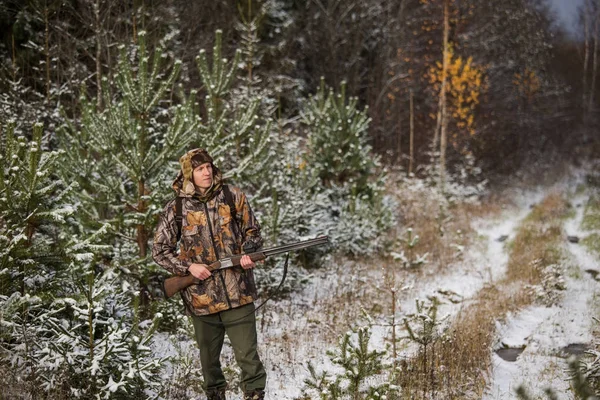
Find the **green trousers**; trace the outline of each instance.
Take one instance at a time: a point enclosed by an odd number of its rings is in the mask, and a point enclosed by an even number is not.
[[[255,310],[255,304],[251,303],[240,307],[204,316],[192,316],[196,340],[200,350],[200,358],[204,379],[204,386],[206,390],[225,387],[227,384],[221,368],[220,357],[225,333],[229,337],[237,363],[241,370],[241,384],[243,392],[248,392],[258,389],[264,389],[266,384],[266,373],[257,351],[257,340]]]

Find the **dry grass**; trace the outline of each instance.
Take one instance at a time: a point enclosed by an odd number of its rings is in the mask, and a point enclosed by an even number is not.
[[[419,242],[413,251],[418,254],[429,253],[429,263],[441,269],[456,260],[456,245],[466,246],[470,244],[475,236],[471,223],[474,218],[497,215],[502,211],[502,205],[507,203],[499,198],[490,198],[480,204],[449,204],[444,198],[425,188],[421,190],[407,190],[400,188],[401,198],[398,198],[400,219],[399,227],[391,233],[392,237],[400,238],[406,236],[406,230],[412,227],[414,234],[419,235]]]
[[[596,195],[597,196],[591,196],[587,203],[585,208],[584,219],[582,224],[582,228],[586,230],[600,230],[600,196]]]
[[[426,356],[422,350],[417,357],[405,364],[398,383],[403,387],[403,398],[474,398],[481,398],[486,386],[486,380],[491,364],[491,352],[495,338],[495,321],[504,318],[508,312],[515,311],[532,303],[534,299],[524,287],[539,284],[541,277],[541,266],[558,262],[560,258],[559,243],[563,236],[562,220],[568,213],[568,203],[557,193],[548,196],[542,203],[535,207],[520,227],[512,244],[506,278],[495,285],[483,288],[469,305],[462,310],[452,325],[445,339],[438,341]]]
[[[356,324],[364,309],[372,315],[391,315],[391,287],[401,286],[400,282],[413,274],[442,273],[441,269],[457,260],[455,244],[469,246],[477,235],[471,225],[473,218],[498,215],[510,201],[508,197],[492,198],[478,205],[464,204],[453,206],[446,203],[444,199],[429,195],[424,191],[402,191],[400,210],[402,216],[399,228],[391,233],[392,239],[402,237],[409,226],[421,238],[414,252],[419,254],[430,253],[429,264],[420,270],[408,270],[396,267],[392,260],[363,258],[350,261],[343,258],[333,260],[339,269],[331,272],[340,278],[329,287],[322,287],[312,302],[301,311],[308,324],[286,326],[286,335],[265,338],[266,348],[274,353],[287,352],[286,358],[292,363],[301,362],[310,352],[310,342],[317,341],[334,344],[338,337]],[[403,398],[409,399],[430,398],[480,398],[485,388],[491,361],[491,352],[495,339],[495,321],[501,319],[510,311],[515,311],[535,300],[523,286],[539,283],[540,275],[538,258],[550,263],[559,256],[557,241],[561,239],[561,220],[567,213],[567,204],[557,193],[550,196],[534,209],[520,228],[511,247],[509,273],[505,280],[485,288],[463,308],[453,323],[444,340],[440,340],[433,347],[402,364],[397,383],[402,386]],[[292,303],[281,302],[269,310],[292,316]],[[267,329],[272,323],[266,314],[260,322],[260,329]],[[382,288],[376,289],[377,282]]]
[[[568,203],[556,192],[546,197],[542,203],[535,207],[520,227],[513,242],[507,270],[507,280],[512,281],[523,281],[532,285],[538,284],[541,279],[541,268],[538,267],[557,263],[560,259],[559,245],[563,238],[563,219],[567,217],[569,213]]]

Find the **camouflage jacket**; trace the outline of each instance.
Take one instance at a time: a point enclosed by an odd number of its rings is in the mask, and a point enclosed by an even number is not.
[[[262,239],[260,235],[260,228],[244,193],[238,188],[229,186],[236,209],[236,221],[232,220],[231,213],[221,187],[208,201],[202,201],[196,196],[183,196],[182,207],[183,216],[179,252],[177,252],[177,231],[175,198],[168,203],[161,214],[154,240],[152,254],[155,262],[173,274],[186,276],[188,267],[193,263],[209,264],[227,256],[241,253],[242,245],[249,240],[257,250],[262,246]],[[228,269],[213,271],[211,276],[197,285],[193,285],[181,292],[188,313],[199,316],[215,313],[247,304],[256,300],[257,295],[252,269],[244,270],[240,266]]]

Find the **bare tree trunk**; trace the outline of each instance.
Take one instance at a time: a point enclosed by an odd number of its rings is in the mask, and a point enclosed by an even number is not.
[[[402,125],[401,104],[402,104],[399,100],[398,103],[400,110],[398,110],[398,136],[397,140],[398,158],[398,164],[402,166]],[[390,143],[390,149],[392,144],[393,143]]]
[[[593,49],[592,75],[592,81],[589,93],[589,99],[588,112],[591,113],[593,109],[594,104],[594,97],[595,91],[597,70],[598,48],[598,40],[600,20],[600,4],[598,4],[595,16],[594,25],[594,29],[593,40],[594,44]]]
[[[140,258],[145,258],[147,254],[147,244],[148,234],[144,225],[141,224],[137,226],[137,243],[138,245]],[[146,193],[144,180],[142,178],[138,183],[138,200],[137,211],[140,213],[144,213],[146,210],[146,203],[143,199]]]
[[[250,0],[248,2],[248,14],[247,18],[248,18],[249,29],[252,33],[251,34],[250,46],[248,58],[248,76],[249,88],[251,91],[251,87],[253,68],[253,61],[254,51],[253,44],[252,40],[255,39],[255,32],[251,29],[252,21],[252,1]]]
[[[12,68],[13,82],[16,82],[16,59],[15,46],[14,35],[15,34],[11,33],[12,47]]]
[[[396,325],[396,321],[395,317],[396,311],[396,292],[395,287],[391,290],[392,300],[392,324],[391,322],[392,328],[392,345],[393,367],[393,371],[396,371],[397,367],[397,347],[396,330],[395,332]]]
[[[586,2],[584,12],[583,18],[584,22],[584,56],[582,86],[582,106],[584,120],[586,113],[586,107],[587,80],[589,57],[589,31],[588,18],[589,2]]]
[[[410,141],[409,148],[410,146],[409,153],[410,151],[409,160],[409,165],[408,172],[409,176],[411,175],[413,170],[414,154],[414,111],[413,96],[413,92],[411,88],[410,91]]]
[[[132,19],[133,39],[134,44],[137,44],[137,25],[136,18],[137,6],[137,2],[138,1],[134,0],[133,3]]]
[[[88,276],[88,294],[87,292],[89,308],[88,315],[88,328],[89,352],[90,362],[92,362],[94,358],[94,327],[93,323],[94,303],[93,294],[94,274],[90,273]]]
[[[106,55],[106,64],[108,68],[107,73],[109,77],[113,75],[112,69],[112,65],[111,50],[108,35],[104,34],[103,37],[105,44],[104,48]],[[113,7],[113,2],[108,2],[105,6],[105,15],[110,16],[112,11],[111,10],[112,5]],[[108,97],[106,98],[111,98],[112,96],[111,86],[108,84]],[[110,32],[111,27],[104,23],[105,31]],[[107,24],[109,20],[110,22],[110,18],[107,18]]]
[[[45,2],[44,12],[45,28],[45,47],[44,49],[46,61],[46,100],[49,101],[50,93],[50,66],[49,43],[49,12],[47,2]]]
[[[442,83],[442,87],[438,101],[438,109],[436,121],[436,125],[434,133],[433,145],[432,148],[436,150],[439,139],[439,134],[441,126],[442,120],[442,102],[443,102],[441,93],[445,91],[445,77]]]
[[[101,59],[101,53],[102,49],[101,42],[101,34],[100,11],[100,0],[96,0],[94,4],[95,29],[96,49],[96,72],[97,94],[97,106],[98,110],[102,110],[102,82]]]
[[[446,0],[444,0],[444,22],[443,45],[443,55],[442,78],[439,100],[438,101],[438,109],[436,122],[436,126],[434,134],[433,145],[434,150],[437,146],[438,142],[441,128],[443,123],[443,118],[442,114],[443,104],[445,101],[446,88],[447,72],[447,63],[448,65],[447,54],[448,39],[449,31],[447,21],[447,11],[448,5]]]
[[[443,60],[442,87],[440,95],[440,119],[438,123],[441,127],[440,154],[440,186],[442,190],[444,190],[445,180],[445,176],[447,137],[446,99],[446,86],[448,62],[448,56],[449,48],[448,50],[449,32],[449,19],[448,0],[444,0],[444,28],[443,51]]]

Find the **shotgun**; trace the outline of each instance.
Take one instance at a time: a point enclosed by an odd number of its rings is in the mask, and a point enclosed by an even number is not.
[[[285,245],[270,248],[251,253],[236,255],[221,259],[209,265],[208,269],[212,272],[216,270],[231,268],[236,266],[240,266],[240,261],[243,255],[248,255],[253,262],[265,260],[269,256],[307,248],[315,246],[327,244],[329,240],[327,236],[321,236],[314,239],[307,240]],[[193,275],[189,274],[184,276],[173,276],[164,280],[163,286],[163,290],[166,298],[169,298],[180,291],[194,284],[200,283],[200,280],[196,278]]]

